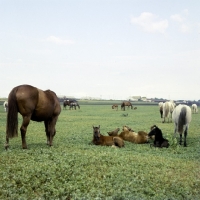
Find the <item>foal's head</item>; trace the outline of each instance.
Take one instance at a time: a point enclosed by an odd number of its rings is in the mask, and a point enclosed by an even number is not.
[[[94,138],[98,140],[100,137],[100,124],[98,127],[94,127],[93,125],[93,134]]]
[[[162,131],[155,125],[154,124],[151,128],[151,130],[148,134],[149,137],[155,136],[155,139],[161,137],[162,137]]]

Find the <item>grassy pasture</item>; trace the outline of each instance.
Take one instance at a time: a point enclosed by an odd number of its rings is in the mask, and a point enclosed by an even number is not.
[[[22,150],[21,145],[21,139],[20,135],[16,138],[10,139],[10,147],[8,151],[4,151],[6,115],[1,105],[0,110],[0,132],[1,140],[0,175],[0,199],[91,199],[114,199],[118,200],[129,199],[192,199],[200,199],[200,131],[199,114],[193,114],[187,139],[188,147],[179,146],[171,137],[174,129],[173,123],[168,123],[162,124],[158,110],[158,106],[148,106],[138,105],[136,110],[116,111],[111,109],[111,105],[81,105],[81,110],[62,110],[56,128],[57,132],[54,140],[53,147],[49,148],[46,144],[46,140],[43,123],[31,122],[28,128],[27,135],[27,140],[28,150]],[[149,144],[136,145],[125,141],[125,148],[117,149],[117,148],[97,146],[91,145],[92,135],[92,125],[101,125],[101,134],[108,135],[105,133],[119,127],[121,129],[123,125],[127,125],[136,131],[143,130],[148,132],[150,127],[155,124],[161,128],[166,138],[170,140],[171,146],[167,149],[150,148]],[[121,115],[129,113],[127,117]],[[21,117],[19,114],[19,121],[21,124]]]

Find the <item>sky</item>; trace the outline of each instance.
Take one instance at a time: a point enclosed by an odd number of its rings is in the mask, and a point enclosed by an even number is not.
[[[0,0],[0,98],[8,96],[10,91],[16,86],[23,84],[29,84],[44,90],[49,89],[54,91],[59,96],[72,96],[76,98],[89,97],[107,99],[128,99],[132,96],[140,96],[150,98],[164,98],[172,100],[200,100],[200,16],[199,12],[200,0],[169,0],[165,1],[155,0]]]

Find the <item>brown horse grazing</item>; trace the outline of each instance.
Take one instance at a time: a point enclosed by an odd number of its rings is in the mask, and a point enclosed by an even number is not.
[[[120,129],[121,128],[118,128],[112,131],[108,132],[107,132],[109,136],[117,136]]]
[[[43,91],[35,87],[28,85],[21,85],[12,89],[9,95],[8,100],[7,126],[6,129],[6,141],[5,148],[7,149],[9,145],[9,139],[18,135],[18,111],[22,115],[23,119],[22,124],[20,129],[21,133],[22,143],[22,148],[27,149],[26,139],[25,139],[27,128],[31,120],[39,122],[44,121],[46,135],[47,137],[47,145],[52,146],[53,137],[56,133],[55,126],[59,115],[61,111],[60,103],[56,95],[53,91],[49,90]]]
[[[129,130],[125,125],[123,128],[123,130],[118,136],[124,140],[127,141],[137,144],[141,144],[148,143],[148,135],[147,133],[143,131],[139,131],[138,133],[130,131]]]
[[[100,134],[100,124],[98,127],[94,127],[93,125],[93,138],[92,143],[96,145],[107,146],[111,146],[124,147],[124,142],[121,138],[117,137],[109,136],[104,136]]]
[[[132,110],[133,108],[133,107],[130,101],[126,101],[122,102],[121,106],[121,110],[124,110],[125,112],[125,106],[128,106],[128,109],[130,106]]]
[[[112,107],[113,110],[115,107],[117,111],[118,109],[118,105],[117,104],[113,104]]]

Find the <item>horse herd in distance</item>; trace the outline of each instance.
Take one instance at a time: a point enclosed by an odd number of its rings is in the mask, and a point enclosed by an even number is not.
[[[40,89],[30,85],[20,85],[13,88],[10,93],[8,97],[8,102],[4,102],[4,108],[7,113],[6,134],[6,138],[5,149],[9,148],[9,138],[12,138],[18,135],[18,112],[23,116],[22,124],[20,128],[22,143],[22,148],[27,150],[26,137],[26,133],[30,120],[38,122],[44,121],[45,130],[47,139],[47,144],[52,147],[53,143],[53,139],[56,133],[56,129],[55,128],[57,120],[61,112],[60,102],[55,92],[48,90],[44,91]],[[152,126],[149,133],[142,131],[136,132],[130,128],[126,126],[123,127],[122,132],[118,134],[119,129],[109,132],[107,136],[102,135],[100,132],[100,125],[93,128],[93,138],[92,143],[96,145],[109,146],[124,147],[124,141],[128,141],[134,143],[140,144],[147,143],[153,138],[153,146],[162,148],[163,147],[169,148],[169,141],[162,137],[162,131],[155,125]],[[198,110],[196,103],[192,105],[192,109],[187,105],[179,104],[178,106],[172,101],[167,101],[164,103],[159,103],[159,109],[163,123],[165,123],[166,119],[170,120],[170,116],[175,125],[174,132],[174,137],[178,132],[180,136],[179,144],[182,145],[182,134],[184,134],[184,146],[187,147],[186,141],[189,125],[191,121],[192,117],[192,112],[197,114]],[[76,100],[70,101],[67,100],[63,102],[63,109],[66,109],[66,106],[68,106],[72,109],[81,108]],[[137,107],[133,108],[133,107],[130,101],[123,101],[120,108],[124,111],[126,106],[132,109],[137,109]]]
[[[122,132],[118,134],[120,129],[118,128],[112,131],[107,132],[109,136],[105,136],[100,133],[100,125],[93,128],[93,139],[92,143],[96,145],[124,147],[124,141],[128,141],[133,143],[140,144],[148,143],[150,138],[154,140],[152,146],[162,148],[164,147],[169,148],[169,141],[163,137],[162,131],[155,125],[152,126],[149,133],[143,132],[145,131],[140,131],[137,133],[133,130],[127,126],[123,126]],[[182,136],[184,133],[184,147],[188,146],[187,145],[186,140],[188,132],[189,124],[192,118],[192,113],[198,113],[198,108],[196,104],[192,104],[192,109],[187,105],[180,104],[176,106],[173,100],[164,102],[160,102],[158,105],[162,120],[162,123],[166,123],[168,118],[168,123],[174,121],[174,138],[178,132],[180,136],[179,144],[182,145]],[[120,105],[122,110],[127,106],[131,106],[131,109],[133,109],[132,105],[128,103],[126,105],[124,102]],[[113,105],[112,108],[113,109],[117,107],[118,110],[118,105]]]

